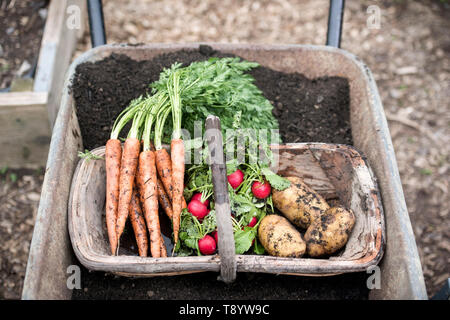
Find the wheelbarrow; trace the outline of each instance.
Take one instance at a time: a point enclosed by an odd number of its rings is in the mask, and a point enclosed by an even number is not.
[[[205,43],[216,50],[234,54],[276,70],[284,72],[299,72],[310,78],[329,76],[338,76],[347,78],[350,86],[350,116],[354,146],[366,156],[377,179],[382,199],[386,228],[386,248],[383,259],[379,264],[381,281],[380,289],[370,290],[369,299],[427,299],[423,275],[416,245],[404,198],[403,192],[391,139],[382,105],[374,79],[370,70],[363,62],[352,54],[339,48],[343,10],[343,1],[330,1],[330,8],[326,46],[299,45],[254,45]],[[78,153],[83,147],[75,109],[75,103],[69,88],[74,75],[76,66],[83,62],[100,60],[114,53],[124,54],[136,60],[150,59],[159,54],[179,50],[197,48],[199,44],[153,44],[137,46],[117,45],[103,45],[106,41],[100,1],[89,1],[89,9],[92,40],[94,48],[85,53],[72,63],[67,73],[60,107],[53,132],[40,203],[32,240],[22,296],[23,299],[70,299],[73,291],[67,287],[68,267],[77,264],[69,237],[67,216],[70,189],[72,180],[78,161]]]

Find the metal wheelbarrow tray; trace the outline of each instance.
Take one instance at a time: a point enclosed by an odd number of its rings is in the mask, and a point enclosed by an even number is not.
[[[337,76],[348,78],[350,88],[350,116],[354,146],[364,154],[376,176],[382,199],[386,228],[386,250],[380,264],[381,288],[370,292],[370,299],[427,299],[421,266],[404,198],[392,143],[383,109],[376,85],[370,70],[355,56],[343,50],[324,46],[298,45],[258,45],[205,43],[217,50],[234,54],[281,72],[300,72],[309,78]],[[196,49],[199,44],[155,44],[138,46],[116,45],[106,45],[89,50],[73,62],[67,73],[58,118],[54,126],[40,204],[30,251],[23,292],[23,299],[59,299],[71,297],[71,292],[67,287],[67,267],[74,263],[71,243],[69,238],[67,214],[72,177],[78,162],[77,152],[83,149],[82,140],[75,111],[76,106],[70,91],[70,85],[74,75],[76,66],[84,62],[101,60],[113,53],[124,54],[136,60],[148,60],[160,54],[185,49]]]

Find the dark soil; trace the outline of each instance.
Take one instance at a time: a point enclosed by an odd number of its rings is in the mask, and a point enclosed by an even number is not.
[[[27,169],[9,169],[1,166],[0,171],[0,300],[5,299],[19,299],[23,284],[28,256],[30,243],[32,236],[40,195],[42,182],[44,178],[44,169],[37,170]]]
[[[117,116],[130,101],[148,91],[148,85],[158,79],[162,69],[177,61],[187,65],[192,62],[205,60],[212,56],[217,57],[222,57],[231,55],[213,51],[208,47],[202,46],[200,50],[190,51],[181,51],[160,55],[149,61],[135,61],[123,55],[114,54],[103,60],[93,63],[85,63],[78,66],[76,70],[76,75],[72,85],[72,90],[76,105],[78,118],[85,148],[91,149],[104,145],[108,139],[114,121]],[[263,92],[267,99],[271,101],[274,106],[273,114],[278,118],[280,127],[280,135],[284,142],[323,142],[352,144],[349,120],[349,85],[346,79],[337,77],[313,79],[311,80],[300,74],[287,74],[263,67],[255,68],[251,73],[255,78],[256,84]]]
[[[367,299],[368,291],[365,285],[368,275],[364,273],[349,274],[330,277],[323,277],[313,278],[296,276],[250,273],[238,273],[236,281],[229,285],[217,280],[218,274],[210,272],[169,277],[165,276],[150,278],[135,279],[119,277],[99,272],[91,272],[82,267],[81,272],[81,285],[82,289],[73,291],[72,298],[76,300],[85,299],[137,299],[178,300],[262,300],[266,299],[277,300],[317,300],[324,299],[331,300],[350,299],[354,300],[361,299]]]
[[[263,67],[259,67],[250,73],[256,78],[256,85],[263,91],[266,98],[270,100],[274,106],[273,113],[279,122],[281,139],[285,142],[322,142],[346,144],[352,144],[351,131],[349,116],[349,85],[347,79],[338,77],[317,78],[311,80],[298,73],[286,74]]]
[[[358,273],[327,277],[303,277],[265,274],[241,273],[233,284],[227,285],[217,281],[217,273],[206,273],[169,277],[159,277],[140,279],[132,279],[117,277],[100,272],[91,272],[82,268],[82,290],[74,290],[73,299],[368,299],[368,290],[366,286],[367,273]],[[194,61],[204,60],[211,56],[226,56],[219,52],[213,52],[209,47],[201,47],[200,50],[176,52],[159,56],[150,61],[138,62],[121,55],[114,55],[95,63],[85,63],[78,66],[72,88],[76,104],[78,118],[85,148],[90,149],[104,145],[109,137],[111,127],[115,118],[130,100],[146,92],[149,83],[157,79],[162,69],[177,61],[188,64]],[[275,107],[273,113],[279,119],[281,139],[285,142],[309,142],[352,143],[349,121],[349,86],[347,80],[342,78],[331,78],[309,79],[300,74],[286,74],[262,67],[251,71],[258,86]]]
[[[33,68],[37,62],[45,21],[39,14],[39,10],[47,7],[48,1],[44,0],[40,1],[29,0],[23,1],[0,1],[0,28],[1,32],[0,39],[0,90],[8,88],[11,84],[14,77],[24,61],[27,61],[31,67],[26,73],[32,74]]]

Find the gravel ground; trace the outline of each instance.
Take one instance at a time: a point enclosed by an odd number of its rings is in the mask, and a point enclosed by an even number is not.
[[[47,11],[47,1],[23,0],[19,2],[11,1],[0,1],[0,28],[2,36],[0,38],[0,91],[10,87],[18,87],[11,84],[16,77],[22,77],[31,72],[34,65],[37,61],[41,39],[43,32]]]
[[[27,262],[30,242],[32,237],[33,229],[40,197],[41,187],[43,180],[43,171],[26,169],[16,170],[8,170],[2,169],[0,173],[0,299],[16,299],[20,298]]]
[[[450,275],[450,252],[449,199],[449,142],[450,50],[450,8],[447,1],[388,1],[347,1],[341,47],[357,55],[367,64],[374,74],[385,109],[392,137],[409,212],[423,268],[428,294],[433,295]],[[153,1],[133,0],[121,1],[103,0],[108,43],[121,42],[135,43],[158,42],[194,42],[205,41],[240,43],[284,43],[321,44],[325,43],[328,8],[328,0],[304,1],[289,1],[285,0],[267,1],[212,0],[198,1]],[[0,202],[0,255],[0,298],[19,298],[22,284],[32,227],[42,175],[31,175],[32,185],[19,186],[22,180],[30,181],[30,175],[25,175],[15,183],[3,180],[0,197],[13,200],[16,204],[12,207]],[[372,13],[367,11],[369,6],[377,6],[381,15],[380,28],[372,29],[368,27]],[[79,45],[77,55],[90,48],[89,38],[87,33]],[[34,195],[29,199],[28,192]]]

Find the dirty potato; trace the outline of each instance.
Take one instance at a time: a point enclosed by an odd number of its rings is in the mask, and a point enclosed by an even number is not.
[[[345,246],[355,223],[355,217],[352,211],[341,207],[333,207],[325,211],[325,212],[321,217],[312,223],[305,233],[304,238],[306,242],[308,255],[312,257],[317,257],[331,254]]]
[[[313,221],[327,210],[329,206],[323,197],[314,190],[304,183],[302,179],[297,177],[286,177],[291,183],[290,187],[282,191],[274,189],[272,195],[273,203],[278,210],[295,225],[306,230]]]
[[[281,216],[275,214],[271,214],[264,217],[262,220],[258,229],[258,238],[263,246],[270,255],[281,257],[300,257],[305,253],[306,245],[301,235],[287,219]]]

